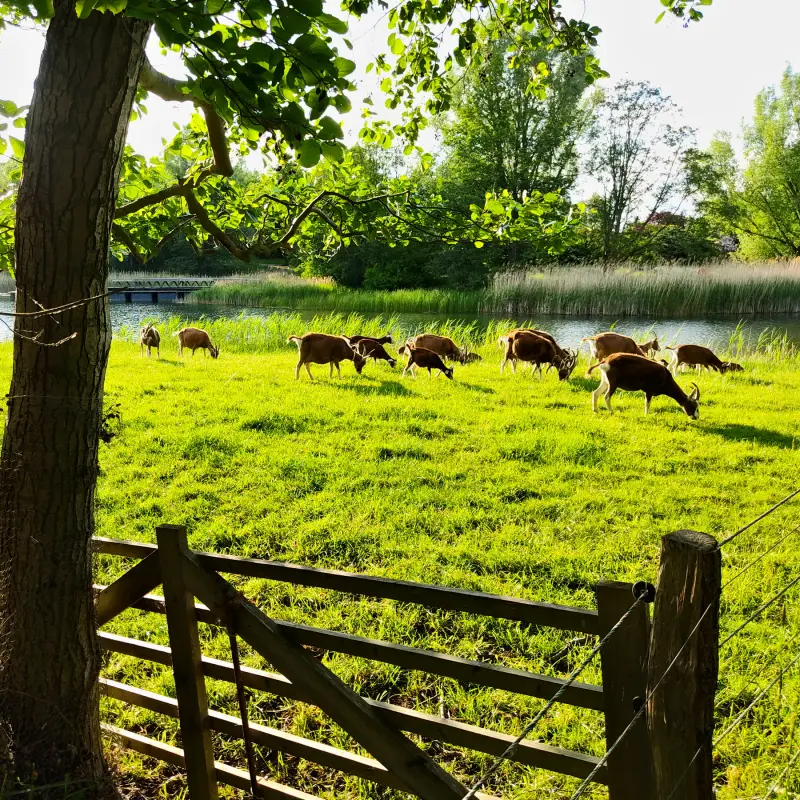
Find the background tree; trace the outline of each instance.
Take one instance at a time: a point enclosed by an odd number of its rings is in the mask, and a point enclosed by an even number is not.
[[[657,88],[648,83],[625,80],[602,93],[597,106],[595,119],[588,136],[588,148],[585,170],[600,187],[590,206],[593,210],[592,225],[597,234],[599,252],[603,261],[631,258],[651,244],[650,237],[659,231],[646,227],[649,220],[659,211],[675,209],[684,197],[683,157],[692,142],[694,133],[690,128],[676,124],[678,107]]]
[[[765,88],[756,98],[752,122],[743,128],[745,166],[740,168],[729,136],[724,134],[716,137],[705,151],[692,151],[687,160],[690,182],[698,198],[698,208],[738,238],[742,257],[751,259],[800,256],[800,133],[797,128],[800,117],[800,76],[787,67],[779,87]]]
[[[302,167],[343,158],[342,129],[326,110],[349,111],[353,62],[338,53],[347,23],[323,10],[322,0],[215,0],[205,4],[160,0],[15,0],[0,7],[6,18],[48,21],[46,40],[27,123],[22,182],[17,196],[15,230],[16,308],[21,315],[15,321],[14,361],[0,464],[0,558],[6,570],[0,588],[0,715],[11,733],[12,766],[5,777],[43,785],[83,781],[89,794],[98,793],[105,776],[99,727],[98,696],[99,649],[95,633],[91,577],[91,543],[104,380],[111,334],[106,288],[110,234],[139,248],[185,216],[237,258],[287,244],[309,218],[325,219],[318,204],[334,197],[320,192],[301,208],[268,197],[245,242],[215,221],[234,170],[228,150],[232,141],[240,153],[261,147],[281,164],[295,158]],[[391,126],[375,120],[365,138],[385,144],[400,136],[413,141],[429,115],[449,104],[448,70],[470,59],[486,4],[470,0],[401,1],[389,14],[391,56],[378,56],[373,67],[388,78],[389,105],[405,109],[405,124]],[[124,157],[127,126],[136,101],[148,93],[197,105],[203,127],[192,144],[200,155],[183,176],[116,205],[121,172],[141,168]],[[585,23],[561,19],[557,2],[497,6],[506,26],[538,32],[531,42],[582,53],[589,74],[600,74],[590,50],[598,31]],[[145,58],[145,46],[152,28],[164,46],[180,52],[191,78],[179,81],[155,71]],[[494,208],[474,211],[479,225],[510,214],[513,205],[500,199]],[[344,10],[360,16],[369,10],[369,0],[346,0]],[[288,212],[289,227],[268,231],[273,215]],[[439,32],[450,24],[456,45],[446,52]],[[163,218],[154,219],[155,207],[167,208]],[[148,223],[134,223],[137,214],[149,215]],[[136,177],[124,172],[126,186]]]

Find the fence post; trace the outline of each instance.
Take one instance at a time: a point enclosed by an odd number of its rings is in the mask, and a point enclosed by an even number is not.
[[[647,670],[650,627],[648,605],[641,603],[600,651],[607,749],[611,747],[629,724],[646,695]],[[609,800],[641,800],[653,797],[653,777],[650,748],[647,741],[645,720],[641,718],[630,732],[608,758]],[[604,636],[630,608],[635,599],[631,584],[612,581],[601,581],[596,588],[600,635]]]
[[[205,683],[201,667],[201,652],[193,593],[189,591],[184,580],[183,553],[188,547],[186,527],[174,525],[159,525],[157,529],[157,540],[162,576],[172,661],[189,792],[191,800],[216,800],[218,792],[211,738]]]
[[[712,745],[714,718],[714,699],[718,677],[719,609],[721,586],[721,556],[716,540],[709,535],[688,530],[681,530],[662,537],[660,572],[655,604],[649,666],[648,690],[654,691],[647,708],[648,725],[653,755],[657,800],[667,800],[671,795],[682,800],[713,800]],[[656,685],[685,644],[674,666],[656,689]]]

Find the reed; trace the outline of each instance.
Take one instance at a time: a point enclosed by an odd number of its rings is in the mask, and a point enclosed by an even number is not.
[[[755,265],[726,262],[702,267],[665,266],[644,270],[623,264],[604,269],[600,267],[555,268],[540,272],[520,271],[498,274],[487,289],[478,291],[435,289],[414,289],[391,291],[355,290],[337,286],[329,282],[313,282],[275,277],[269,280],[244,282],[231,279],[192,295],[190,302],[314,311],[359,312],[377,314],[408,313],[464,314],[503,314],[512,317],[546,314],[585,316],[611,316],[687,317],[714,314],[764,315],[800,313],[800,266],[795,262]]]

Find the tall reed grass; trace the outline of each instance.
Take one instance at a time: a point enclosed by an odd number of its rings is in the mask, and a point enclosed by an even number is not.
[[[415,289],[392,291],[353,290],[327,283],[279,279],[242,282],[230,280],[193,294],[190,302],[293,309],[311,311],[359,312],[377,314],[408,313],[463,314],[502,314],[514,317],[543,314],[602,316],[692,317],[717,314],[755,315],[800,313],[800,264],[793,262],[755,266],[727,262],[698,268],[669,266],[643,270],[621,265],[605,270],[599,267],[556,268],[541,272],[521,271],[498,274],[488,289],[477,291],[434,289]]]

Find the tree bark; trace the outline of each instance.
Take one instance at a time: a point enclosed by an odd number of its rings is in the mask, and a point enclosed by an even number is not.
[[[9,736],[16,779],[41,785],[64,781],[85,782],[91,796],[103,784],[104,766],[99,725],[98,678],[100,654],[94,628],[91,545],[104,379],[111,336],[107,299],[103,298],[56,315],[15,321],[14,363],[0,463],[0,715]],[[94,12],[83,22],[76,17],[73,0],[56,0],[27,123],[23,179],[18,197],[16,229],[17,312],[33,312],[105,293],[109,241],[127,128],[150,23]],[[78,335],[60,346],[46,347],[74,333]]]

